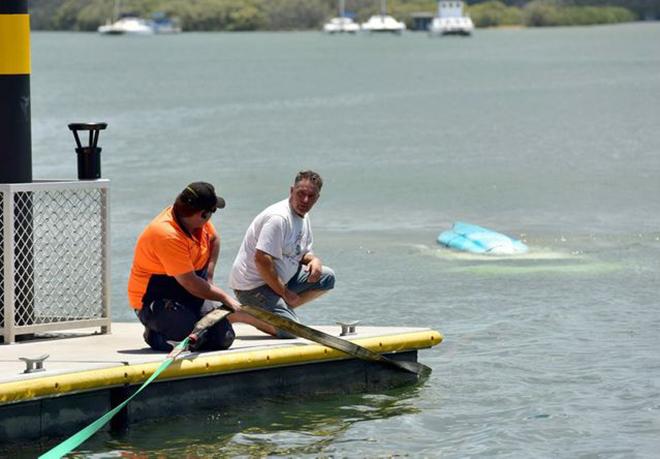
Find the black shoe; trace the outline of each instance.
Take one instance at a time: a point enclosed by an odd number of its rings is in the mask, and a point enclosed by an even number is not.
[[[158,351],[169,352],[173,349],[172,345],[168,343],[164,336],[159,333],[145,327],[145,330],[143,334],[143,337],[146,343],[153,349]]]

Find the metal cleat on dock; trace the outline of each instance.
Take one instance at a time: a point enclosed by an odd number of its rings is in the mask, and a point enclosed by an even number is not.
[[[356,326],[359,322],[360,321],[343,322],[337,321],[336,323],[341,326],[341,331],[340,336],[344,336],[349,335],[356,334]]]
[[[19,357],[21,358],[18,358],[26,363],[26,370],[22,373],[31,373],[44,371],[46,370],[43,366],[44,361],[49,357],[48,353],[36,358]]]

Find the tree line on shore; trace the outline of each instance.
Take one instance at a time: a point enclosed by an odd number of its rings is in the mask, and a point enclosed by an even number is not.
[[[31,25],[34,30],[73,30],[92,31],[102,24],[115,19],[117,14],[124,15],[129,14],[147,18],[157,11],[178,19],[184,30],[191,31],[307,30],[320,28],[324,21],[337,14],[337,0],[113,0],[30,0]],[[654,19],[660,17],[660,0],[476,0],[467,2],[466,10],[477,27],[520,26],[536,27],[541,26],[584,25],[626,22],[642,19]],[[412,14],[421,12],[434,13],[437,9],[437,2],[433,0],[389,0],[387,4],[390,14],[412,26]],[[370,16],[379,12],[380,0],[346,0],[346,11],[359,21],[365,21]]]
[[[536,27],[608,24],[635,21],[639,16],[627,8],[619,6],[592,6],[569,4],[564,4],[542,0],[534,0],[521,7],[517,6],[508,6],[501,1],[491,0],[473,5],[469,9],[469,13],[476,27],[521,26]]]

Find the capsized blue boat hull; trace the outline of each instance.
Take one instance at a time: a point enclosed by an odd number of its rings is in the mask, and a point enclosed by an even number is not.
[[[461,222],[455,222],[450,230],[445,231],[439,234],[437,240],[439,244],[458,250],[481,254],[509,255],[525,253],[528,251],[528,247],[521,241],[479,226]]]

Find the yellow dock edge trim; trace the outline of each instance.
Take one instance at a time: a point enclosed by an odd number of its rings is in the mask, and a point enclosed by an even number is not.
[[[30,23],[28,14],[0,14],[0,75],[29,75],[31,72],[30,57]]]
[[[203,376],[221,373],[228,373],[286,365],[308,363],[347,358],[344,353],[317,344],[300,346],[295,344],[289,346],[213,355],[198,354],[193,358],[179,357],[157,380]],[[0,384],[0,404],[5,404],[45,397],[62,395],[129,384],[142,384],[163,362],[155,362],[86,371]],[[351,340],[355,343],[380,353],[402,352],[432,347],[440,343],[444,339],[439,332],[432,330]]]

